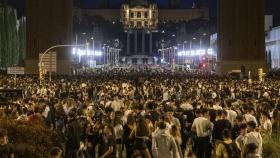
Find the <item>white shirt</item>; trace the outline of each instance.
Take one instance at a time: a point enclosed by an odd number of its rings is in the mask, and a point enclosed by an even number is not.
[[[226,110],[227,112],[227,118],[231,123],[233,125],[235,120],[237,116],[237,112],[236,112],[232,110]]]
[[[115,111],[120,111],[121,107],[123,107],[123,103],[119,100],[114,100],[111,104],[112,109]]]
[[[267,133],[267,134],[271,135],[272,133],[272,124],[270,120],[269,119],[267,120],[263,123],[262,127]]]
[[[250,114],[245,114],[244,116],[247,123],[251,121],[254,121],[258,127],[258,123],[255,117],[256,116],[254,116]]]
[[[261,134],[258,132],[249,132],[251,133],[247,133],[244,140],[244,145],[247,146],[245,145],[253,143],[258,146],[257,154],[258,153],[260,155],[262,155],[262,145],[263,143]]]
[[[122,125],[118,124],[119,125],[114,126],[114,130],[116,138],[117,139],[121,139],[123,134],[123,129]]]
[[[194,120],[194,121],[192,125],[192,128],[195,128],[196,133],[198,137],[204,137],[209,136],[209,129],[211,125],[209,120],[203,117],[199,117],[195,119]]]

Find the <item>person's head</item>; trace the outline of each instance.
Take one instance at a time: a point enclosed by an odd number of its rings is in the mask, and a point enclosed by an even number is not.
[[[164,117],[164,121],[168,122],[169,123],[173,122],[172,121],[172,117],[167,113],[165,113]]]
[[[245,135],[247,132],[247,125],[248,124],[244,123],[240,125],[240,133],[241,135]]]
[[[145,119],[148,124],[152,122],[152,116],[150,115],[145,115]]]
[[[127,123],[128,125],[132,125],[135,124],[136,120],[134,114],[130,113],[129,115],[128,113],[127,119]]]
[[[136,135],[139,136],[148,136],[150,135],[150,131],[148,125],[143,117],[141,117],[137,120],[137,124]]]
[[[225,128],[222,132],[223,139],[226,140],[231,139],[231,134],[230,130],[226,129]]]
[[[246,153],[249,154],[253,154],[257,152],[258,146],[254,143],[249,143],[251,144],[247,144],[245,148],[246,149]]]
[[[114,134],[114,130],[112,126],[106,125],[104,128],[104,134],[107,136],[113,136]]]
[[[251,121],[247,123],[248,131],[251,132],[255,130],[257,125],[256,124],[254,121]]]
[[[261,113],[261,117],[265,120],[269,119],[269,115],[268,112],[264,111]]]
[[[220,118],[222,117],[222,110],[217,110],[216,113],[217,117]]]
[[[249,107],[248,113],[252,115],[255,115],[255,110],[252,106],[250,109]]]
[[[166,128],[166,123],[164,121],[160,121],[158,124],[159,129],[161,130],[165,130]]]
[[[245,120],[244,116],[242,115],[237,115],[236,119],[235,120],[236,125],[238,125],[242,124]]]
[[[50,158],[62,158],[62,155],[63,151],[58,147],[54,147],[50,150],[49,154],[50,152]]]
[[[0,145],[4,145],[8,143],[8,131],[4,129],[0,129]]]
[[[196,158],[196,157],[195,153],[191,152],[190,151],[187,155],[187,158]]]
[[[176,137],[180,136],[180,132],[177,126],[176,125],[172,125],[171,129],[170,130],[170,134],[175,137]]]
[[[122,125],[122,122],[121,117],[115,117],[114,122],[114,126],[118,125]]]
[[[222,117],[223,119],[227,119],[228,114],[226,110],[223,110],[222,113]]]

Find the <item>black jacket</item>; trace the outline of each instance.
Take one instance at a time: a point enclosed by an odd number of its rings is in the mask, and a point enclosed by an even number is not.
[[[79,120],[74,119],[72,120],[70,120],[66,128],[66,148],[75,149],[79,149],[80,145],[81,137],[82,133],[81,126],[78,121]]]

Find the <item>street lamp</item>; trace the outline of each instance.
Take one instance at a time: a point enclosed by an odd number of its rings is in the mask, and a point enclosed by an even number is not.
[[[49,48],[45,51],[43,52],[39,60],[39,65],[38,63],[39,69],[39,77],[40,85],[42,85],[42,78],[43,76],[41,75],[43,70],[42,69],[42,62],[43,58],[45,55],[47,53],[51,50],[55,48],[66,47],[83,47],[88,45],[86,44],[84,45],[55,45]],[[51,74],[50,75],[51,77]]]

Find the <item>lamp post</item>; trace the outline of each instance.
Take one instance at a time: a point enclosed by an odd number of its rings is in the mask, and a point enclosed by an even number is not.
[[[43,58],[45,55],[47,53],[51,50],[55,48],[66,47],[83,47],[89,45],[87,44],[85,45],[55,45],[49,48],[45,51],[43,52],[39,60],[39,65],[38,63],[39,69],[39,77],[40,85],[42,85],[42,76],[43,78],[42,74],[42,70],[43,72],[42,67],[42,62]],[[51,77],[51,74],[50,75]]]

